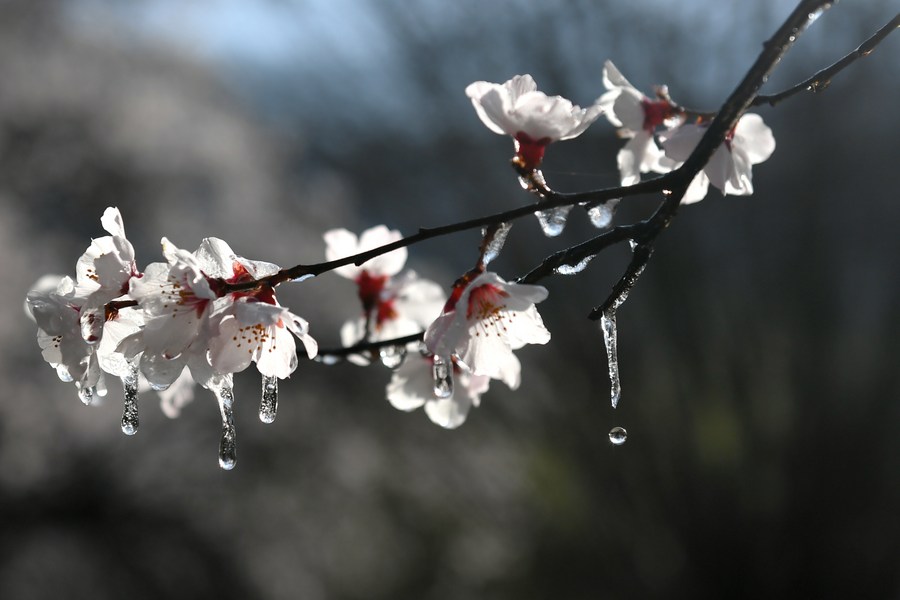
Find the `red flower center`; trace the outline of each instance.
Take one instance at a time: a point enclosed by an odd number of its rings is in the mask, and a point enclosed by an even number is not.
[[[536,140],[524,132],[519,132],[514,136],[516,153],[517,157],[520,161],[520,166],[527,170],[532,171],[539,167],[545,152],[546,147],[552,140],[548,137],[546,137]]]

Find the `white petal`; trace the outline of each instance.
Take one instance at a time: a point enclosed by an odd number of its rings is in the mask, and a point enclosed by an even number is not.
[[[495,133],[515,136],[519,130],[518,121],[511,117],[512,103],[507,91],[500,86],[484,82],[476,82],[467,87],[466,92],[470,98],[478,116],[486,127]]]
[[[108,207],[105,210],[101,218],[101,224],[104,230],[112,235],[124,238],[125,234],[123,220],[119,210],[115,207]]]
[[[681,204],[691,204],[704,199],[708,192],[709,179],[705,172],[701,170],[695,177],[687,189],[682,199]]]
[[[403,411],[410,411],[420,407],[433,397],[433,385],[431,363],[420,355],[415,355],[408,358],[392,375],[391,380],[386,388],[387,398],[393,407]]]
[[[768,159],[775,150],[775,141],[772,131],[758,114],[748,113],[741,118],[736,127],[732,144],[744,152],[749,160],[750,164],[758,164]]]
[[[660,137],[664,151],[666,156],[676,161],[683,162],[688,158],[695,148],[707,129],[694,124],[686,124],[671,130],[660,133]]]
[[[254,353],[258,346],[241,331],[241,325],[235,317],[226,316],[219,325],[219,334],[209,341],[209,359],[213,368],[220,373],[233,373],[242,371],[248,367],[252,361]]]

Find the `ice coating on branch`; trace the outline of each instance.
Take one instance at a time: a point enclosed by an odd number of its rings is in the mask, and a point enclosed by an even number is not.
[[[522,169],[530,171],[538,168],[542,160],[546,147],[551,143],[576,137],[585,131],[603,111],[597,104],[582,109],[561,96],[549,96],[539,91],[533,78],[528,74],[516,76],[502,84],[479,81],[468,85],[464,93],[470,98],[479,118],[493,133],[509,135],[514,138],[516,149],[516,161]]]
[[[604,312],[601,317],[600,322],[600,326],[603,334],[606,352],[608,360],[608,369],[610,381],[610,392],[611,404],[613,408],[617,408],[621,393],[617,352],[617,342],[616,311],[613,309]]]
[[[222,423],[222,431],[219,448],[218,457],[220,467],[224,470],[232,470],[236,464],[236,435],[233,410],[234,398],[232,385],[230,377],[220,382],[212,387],[218,402]]]
[[[482,255],[482,264],[486,266],[498,257],[504,245],[510,230],[512,226],[511,222],[499,224],[496,228]],[[483,230],[481,235],[487,235],[487,231]]]
[[[264,423],[273,423],[276,417],[278,405],[278,380],[276,377],[262,376],[262,392],[259,413],[260,420]]]
[[[562,275],[572,275],[577,274],[583,271],[589,263],[596,255],[596,254],[584,257],[576,263],[565,263],[561,264],[554,269],[554,273]]]
[[[122,431],[127,435],[133,435],[137,432],[139,424],[139,418],[137,398],[138,396],[138,365],[134,363],[129,366],[129,372],[122,377],[122,381],[124,390],[123,409],[123,414],[121,422]]]
[[[535,212],[537,218],[542,231],[547,237],[555,237],[560,235],[563,231],[567,222],[568,215],[571,210],[572,206],[561,206]]]

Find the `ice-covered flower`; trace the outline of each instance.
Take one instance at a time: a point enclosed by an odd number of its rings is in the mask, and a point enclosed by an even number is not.
[[[756,113],[748,113],[743,115],[734,128],[726,137],[722,145],[716,150],[703,170],[696,176],[682,202],[687,203],[699,201],[705,197],[709,183],[721,190],[724,195],[749,195],[753,193],[752,180],[752,165],[760,163],[768,159],[775,149],[775,141],[771,130]],[[688,158],[704,135],[708,126],[707,124],[686,124],[673,131],[661,134],[662,143],[666,156],[676,166]]]
[[[341,330],[341,338],[343,346],[350,346],[364,340],[379,341],[415,334],[423,330],[440,311],[445,301],[443,290],[436,283],[420,278],[412,270],[400,274],[407,257],[407,249],[401,248],[372,259],[360,266],[348,265],[335,269],[339,275],[354,280],[362,307],[362,315],[346,321]],[[402,235],[381,225],[365,230],[359,237],[345,229],[336,229],[324,233],[327,260],[331,261],[372,249],[401,239]],[[364,358],[353,356],[350,360],[363,364],[368,363]]]
[[[87,297],[86,305],[94,307],[101,306],[112,300],[128,293],[130,278],[140,276],[136,266],[133,246],[125,235],[123,220],[119,210],[114,207],[107,207],[101,219],[102,226],[110,235],[95,239],[76,263],[76,281],[79,293]]]
[[[640,181],[642,173],[652,172],[663,173],[670,171],[672,166],[660,162],[664,155],[654,139],[655,132],[662,126],[675,126],[680,120],[680,110],[666,98],[653,100],[641,93],[624,77],[611,61],[606,61],[603,70],[603,82],[608,91],[596,101],[603,109],[610,123],[619,128],[619,136],[630,139],[617,155],[617,162],[622,185],[634,185]]]
[[[432,372],[433,366],[433,357],[416,353],[411,356],[398,368],[394,372],[386,390],[388,400],[395,408],[405,411],[411,411],[424,406],[424,410],[430,420],[439,426],[450,429],[458,427],[464,422],[471,407],[479,405],[481,395],[489,389],[490,377],[483,375],[474,375],[454,362],[454,372],[455,384],[450,395],[444,398],[435,398]]]
[[[515,76],[503,84],[480,81],[470,84],[465,90],[482,122],[494,133],[512,136],[515,140],[518,165],[525,170],[534,170],[539,167],[547,145],[553,142],[578,137],[601,114],[602,108],[595,104],[585,109],[560,96],[549,96],[539,91],[533,78],[528,74]]]
[[[26,296],[26,308],[38,326],[38,341],[44,360],[54,368],[62,381],[75,383],[80,398],[86,404],[90,404],[95,394],[105,395],[105,384],[95,345],[86,342],[81,334],[80,314],[86,298],[77,295],[75,283],[70,277],[47,276],[40,279]]]
[[[308,334],[308,322],[276,303],[273,294],[268,297],[245,297],[238,299],[218,323],[217,334],[210,340],[209,355],[211,366],[220,373],[234,373],[246,369],[252,362],[256,362],[258,371],[264,376],[282,379],[288,377],[297,367],[296,345],[293,336],[300,338],[310,359],[317,355],[317,342]]]
[[[550,334],[543,324],[535,305],[547,297],[547,289],[541,286],[507,283],[494,272],[484,272],[470,280],[457,285],[443,312],[430,326],[425,334],[425,343],[429,351],[449,365],[454,358],[459,360],[474,374],[502,380],[513,390],[520,384],[521,366],[513,351],[527,344],[545,344],[550,340]]]

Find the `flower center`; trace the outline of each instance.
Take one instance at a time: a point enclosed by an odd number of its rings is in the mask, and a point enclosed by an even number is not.
[[[519,162],[519,166],[529,171],[533,171],[539,167],[545,152],[546,147],[552,140],[548,137],[546,137],[536,140],[524,132],[518,132],[514,137],[515,142],[516,158]]]
[[[645,98],[641,102],[644,113],[644,118],[643,129],[651,133],[658,127],[663,125],[665,121],[671,118],[676,114],[674,109],[670,103],[664,100],[654,101]]]
[[[364,308],[364,312],[368,313],[378,306],[381,294],[389,278],[387,275],[373,276],[366,270],[364,270],[357,276],[356,281],[358,288],[358,296]]]

